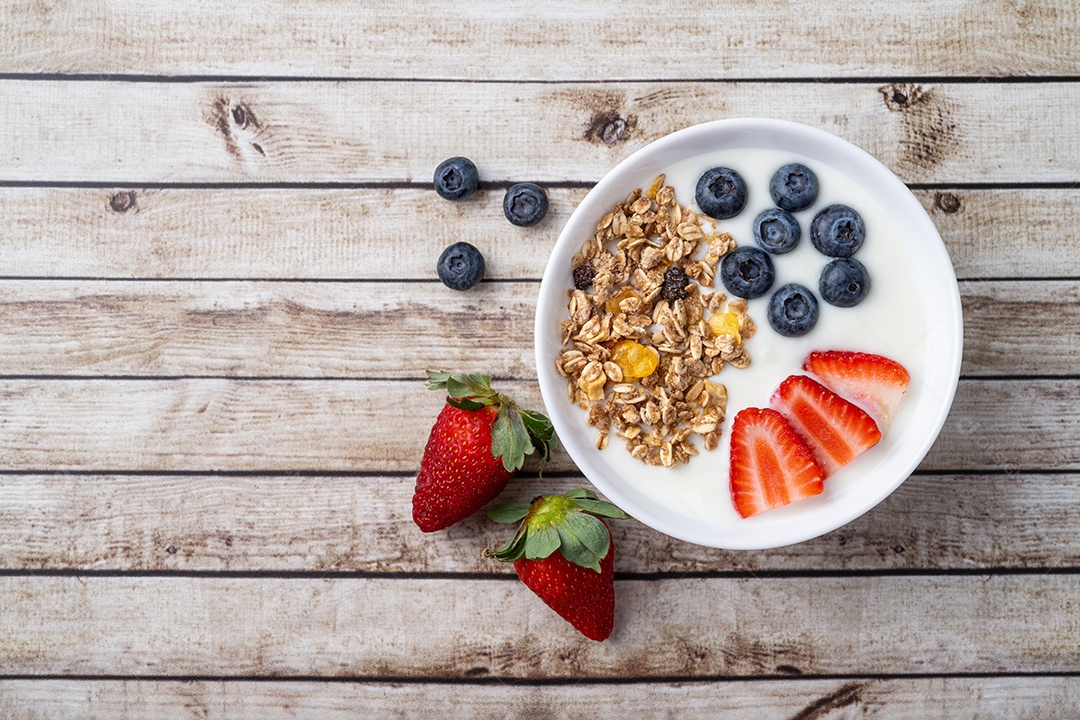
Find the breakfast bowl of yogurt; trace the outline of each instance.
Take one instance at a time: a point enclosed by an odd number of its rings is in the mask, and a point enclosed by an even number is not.
[[[943,242],[926,212],[902,182],[871,155],[832,134],[800,124],[766,119],[731,119],[690,127],[657,140],[622,161],[589,192],[560,233],[540,285],[534,332],[538,377],[547,411],[568,454],[594,486],[633,517],[665,534],[701,545],[731,549],[763,549],[801,542],[838,528],[880,503],[908,477],[931,448],[949,411],[959,376],[962,350],[962,314],[955,274]]]

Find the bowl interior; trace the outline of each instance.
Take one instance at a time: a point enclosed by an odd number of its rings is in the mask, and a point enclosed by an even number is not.
[[[597,489],[637,519],[666,534],[698,544],[731,549],[762,549],[803,541],[839,527],[873,507],[901,484],[927,453],[947,416],[958,380],[962,350],[962,318],[957,284],[948,254],[929,216],[903,183],[882,164],[857,147],[829,133],[795,123],[764,119],[735,119],[694,126],[665,137],[637,151],[613,169],[590,192],[569,219],[554,248],[541,284],[536,314],[535,345],[540,386],[546,408],[560,439],[573,460]],[[714,473],[708,500],[698,502],[693,492],[677,500],[660,502],[651,487],[664,486],[679,496],[681,476],[676,472],[625,462],[627,453],[615,440],[602,452],[594,448],[595,431],[587,427],[582,410],[568,401],[565,382],[553,365],[561,350],[560,322],[566,318],[567,291],[572,288],[571,259],[595,230],[596,223],[633,189],[647,186],[656,175],[706,155],[731,151],[748,163],[754,162],[759,150],[803,160],[813,167],[833,169],[877,202],[879,223],[892,223],[903,229],[904,251],[919,266],[910,292],[927,308],[925,327],[920,323],[917,347],[919,374],[912,372],[912,386],[885,441],[842,471],[846,476],[820,496],[745,520],[721,521],[706,507],[727,491],[726,443],[709,455],[724,454],[723,463],[696,457],[697,473]],[[679,202],[696,210],[691,191],[679,193]],[[730,407],[723,431],[726,439],[734,413]],[[728,384],[739,380],[725,372],[719,378]],[[740,245],[749,240],[735,236]]]

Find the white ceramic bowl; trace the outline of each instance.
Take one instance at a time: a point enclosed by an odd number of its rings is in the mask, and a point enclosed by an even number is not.
[[[554,247],[540,287],[535,326],[535,347],[542,398],[560,439],[575,463],[596,488],[635,518],[665,534],[702,545],[732,549],[765,549],[803,541],[840,527],[878,504],[906,479],[931,448],[950,409],[959,374],[962,351],[962,315],[956,279],[947,252],[929,216],[903,183],[882,164],[854,145],[826,132],[791,122],[763,119],[728,119],[690,127],[653,142],[621,162],[594,187],[572,215]],[[700,170],[714,165],[717,157],[741,172],[760,176],[751,184],[747,214],[769,205],[767,181],[779,159],[803,161],[820,173],[822,190],[818,203],[797,216],[804,228],[802,246],[809,246],[807,220],[825,202],[837,202],[836,185],[863,194],[848,201],[867,217],[867,241],[857,257],[862,258],[872,243],[878,243],[876,263],[869,265],[872,287],[870,296],[878,305],[846,345],[832,337],[814,339],[817,329],[798,342],[777,336],[763,319],[767,298],[751,301],[751,315],[759,324],[758,334],[746,342],[751,356],[762,358],[762,367],[786,362],[796,374],[808,349],[858,349],[878,352],[882,343],[912,371],[912,383],[896,421],[879,444],[828,480],[823,494],[744,520],[735,515],[728,490],[727,459],[731,419],[740,407],[729,404],[721,447],[673,470],[648,467],[632,459],[615,435],[605,451],[595,449],[596,431],[586,425],[584,412],[568,401],[566,383],[553,366],[561,351],[560,322],[567,317],[567,292],[572,288],[571,259],[595,230],[596,223],[633,189],[646,187],[658,173],[667,172],[681,204],[697,209],[692,189]],[[810,254],[797,261],[777,256],[778,277],[785,262],[810,274],[821,271]],[[732,397],[738,395],[739,369],[727,368],[715,379],[726,384]],[[755,388],[759,398],[743,399],[742,406],[768,407],[770,391]],[[864,317],[821,303],[822,318]],[[899,305],[909,294],[921,300],[919,316]],[[920,320],[901,337],[892,327],[913,316]],[[753,244],[745,233],[734,233],[739,244]],[[907,275],[895,268],[910,267]],[[731,229],[721,220],[719,229]]]

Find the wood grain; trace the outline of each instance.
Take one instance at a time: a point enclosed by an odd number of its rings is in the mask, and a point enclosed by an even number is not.
[[[484,283],[463,294],[437,283],[371,283],[43,281],[0,281],[0,374],[93,375],[191,375],[403,378],[422,376],[425,369],[454,367],[464,372],[488,372],[493,368],[510,377],[535,377],[532,331],[538,283]]]
[[[1072,677],[967,677],[882,679],[654,682],[620,686],[582,682],[563,685],[479,685],[440,683],[429,684],[266,681],[24,680],[0,680],[0,714],[13,720],[32,717],[36,720],[174,720],[178,717],[195,717],[205,720],[350,720],[361,717],[429,718],[432,708],[440,708],[440,716],[449,720],[531,719],[569,720],[640,714],[643,709],[662,710],[669,720],[703,720],[739,717],[788,717],[803,720],[850,717],[869,712],[875,720],[982,720],[989,717],[1022,720],[1073,720],[1080,712],[1079,686]]]
[[[227,470],[283,472],[294,471],[415,472],[432,419],[437,415],[442,399],[417,381],[285,380],[15,380],[0,380],[0,454],[5,469],[33,471],[83,470],[200,471]],[[921,467],[925,470],[947,471],[1080,469],[1080,418],[1073,410],[1080,401],[1080,380],[962,380],[948,422]],[[514,381],[502,385],[526,407],[541,407],[536,382]],[[574,469],[567,455],[557,448],[550,467],[553,471]]]
[[[907,3],[897,0],[856,8],[809,5],[794,13],[783,5],[732,4],[721,16],[711,16],[690,0],[667,0],[646,9],[608,5],[589,7],[570,1],[549,2],[541,14],[528,4],[484,0],[467,5],[430,2],[416,6],[381,2],[358,5],[335,2],[271,2],[257,15],[222,0],[182,6],[165,15],[149,3],[109,1],[90,6],[79,3],[55,5],[16,0],[0,6],[0,66],[5,72],[106,74],[399,77],[486,79],[592,79],[738,77],[789,77],[935,75],[946,69],[957,76],[1062,75],[1077,73],[1080,48],[1074,36],[1075,7],[1065,0],[1034,4],[967,0]]]
[[[1067,609],[1080,603],[1080,576],[1074,575],[634,580],[617,581],[616,629],[603,645],[580,636],[516,579],[328,579],[113,577],[0,577],[0,654],[7,674],[79,674],[398,678],[497,678],[548,679],[751,676],[801,674],[1041,673],[1075,671],[1080,664],[1080,619]]]
[[[421,376],[425,369],[446,368],[529,379],[536,374],[532,329],[538,285],[532,282],[485,283],[461,295],[437,283],[366,282],[362,283],[64,281],[0,280],[0,375],[306,377],[405,378]],[[1080,335],[1080,285],[1076,282],[993,282],[961,283],[965,317],[965,373],[979,375],[1066,375],[1075,373],[1076,338]],[[410,352],[399,354],[387,350],[405,342]]]
[[[0,570],[54,570],[135,571],[512,573],[510,567],[480,558],[480,549],[501,546],[512,530],[478,515],[445,532],[423,535],[411,522],[412,475],[314,476],[146,476],[140,475],[6,475],[0,483]],[[611,523],[617,551],[615,570],[622,574],[704,572],[962,570],[997,568],[1080,568],[1080,478],[1076,474],[1048,474],[918,475],[910,478],[881,505],[841,529],[805,543],[761,552],[713,550],[668,538],[635,521]],[[500,497],[500,502],[588,486],[581,476],[552,478],[520,475]]]
[[[1080,177],[1080,147],[1075,136],[1060,129],[1070,126],[1080,95],[1080,85],[1069,82],[1028,83],[842,84],[828,85],[829,112],[820,111],[823,88],[816,84],[756,83],[699,83],[533,84],[416,82],[130,83],[0,80],[0,157],[6,158],[0,180],[117,183],[206,183],[430,182],[434,167],[445,158],[460,154],[477,159],[482,181],[596,182],[618,161],[649,142],[686,126],[727,117],[774,117],[780,129],[788,121],[803,122],[835,133],[873,154],[907,183],[1076,182]],[[453,107],[455,122],[430,122]]]
[[[557,235],[586,192],[582,189],[549,188],[550,213],[540,225],[526,229],[512,227],[501,214],[502,190],[487,190],[458,203],[443,202],[427,188],[287,189],[172,189],[0,187],[0,217],[5,218],[0,248],[6,260],[2,274],[29,277],[355,279],[435,279],[435,260],[445,245],[467,240],[482,250],[490,279],[535,279],[541,277]],[[1080,226],[1080,194],[1077,190],[1031,189],[961,190],[915,191],[941,233],[959,278],[1080,277],[1080,253],[1073,252],[1075,237],[1062,229]]]

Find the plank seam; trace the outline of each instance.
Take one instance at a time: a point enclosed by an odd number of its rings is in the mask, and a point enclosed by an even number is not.
[[[66,382],[101,381],[118,382],[166,382],[195,380],[202,381],[234,381],[247,383],[274,382],[420,382],[424,379],[417,375],[374,377],[352,376],[309,376],[197,375],[97,375],[72,374],[68,375],[41,374],[0,374],[0,381],[33,381]],[[1080,375],[1071,374],[1021,375],[969,375],[961,374],[959,379],[965,381],[992,382],[1019,381],[1072,381],[1080,379]],[[493,382],[536,382],[536,377],[493,377]]]
[[[15,469],[5,468],[0,470],[0,476],[32,476],[39,475],[85,477],[108,476],[137,477],[237,477],[278,478],[282,479],[322,477],[335,478],[376,478],[411,477],[416,475],[416,470],[404,471],[356,471],[305,469],[283,471],[271,469],[229,470],[202,469],[198,470],[67,469],[48,468],[38,469]],[[1027,475],[1060,476],[1080,474],[1080,468],[992,468],[982,469],[962,468],[958,469],[916,470],[909,477],[943,477],[969,475],[976,476],[1006,476]],[[550,470],[543,473],[546,478],[585,478],[578,470]],[[536,474],[518,473],[517,478],[539,478]]]
[[[28,73],[9,72],[0,74],[0,81],[57,82],[159,83],[166,84],[233,83],[381,83],[503,85],[619,85],[644,83],[689,84],[713,83],[718,84],[887,84],[912,83],[957,84],[1069,84],[1080,82],[1080,75],[960,75],[956,76],[914,75],[888,76],[755,76],[676,78],[644,77],[609,79],[583,79],[567,78],[545,79],[425,77],[390,77],[334,75],[316,76],[294,75],[259,75],[183,74],[172,75],[105,73]]]
[[[650,684],[685,684],[811,681],[833,680],[868,681],[954,679],[1065,678],[1080,677],[1080,671],[1012,671],[1007,672],[898,673],[888,674],[787,674],[731,676],[649,676],[606,678],[536,678],[528,679],[505,677],[460,678],[454,677],[277,675],[273,676],[156,675],[31,674],[0,674],[0,681],[64,681],[87,682],[95,681],[118,682],[172,682],[185,683],[196,682],[291,683],[298,682],[355,684],[480,685],[562,686]]]
[[[250,190],[267,189],[290,190],[419,189],[432,190],[431,182],[403,181],[323,181],[301,182],[159,182],[137,181],[68,181],[0,179],[0,188],[101,189],[192,190]],[[1031,182],[904,183],[911,190],[920,191],[943,190],[1043,190],[1080,189],[1080,180]],[[590,189],[596,185],[596,181],[535,181],[546,188],[565,189]],[[514,183],[525,181],[529,178],[518,178],[511,180],[486,180],[480,186],[480,190],[504,190]]]
[[[0,569],[0,578],[48,577],[90,579],[147,578],[272,580],[295,580],[300,581],[323,580],[439,581],[515,581],[518,577],[512,573],[380,571],[298,571],[130,570],[36,569]],[[649,582],[696,579],[719,580],[774,580],[807,579],[943,577],[1080,576],[1080,566],[1046,567],[1023,567],[924,569],[886,568],[871,570],[758,570],[704,571],[674,571],[649,573],[615,572],[618,581]]]
[[[253,276],[241,277],[206,277],[174,276],[158,277],[26,275],[0,275],[0,282],[40,282],[44,281],[57,282],[176,283],[269,283],[378,284],[417,284],[422,283],[437,285],[439,280],[431,278],[395,278],[281,277]],[[973,277],[958,277],[958,283],[989,283],[1080,282],[1080,276],[977,276]],[[483,278],[482,284],[539,284],[543,278],[523,277],[519,278]]]

